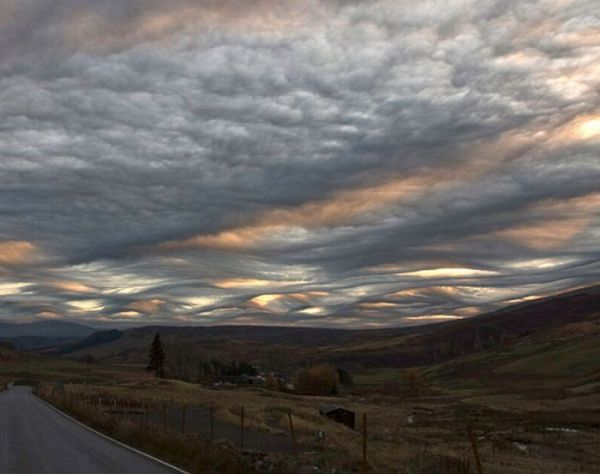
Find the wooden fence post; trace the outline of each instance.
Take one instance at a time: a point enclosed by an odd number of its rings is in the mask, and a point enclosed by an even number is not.
[[[214,417],[214,407],[210,406],[209,409],[209,439],[212,443],[214,436],[214,427],[213,423]]]
[[[367,414],[363,412],[362,427],[362,457],[363,471],[364,473],[368,472],[367,446]]]
[[[472,427],[471,423],[468,423],[467,428],[468,434],[473,452],[474,457],[475,459],[476,467],[478,474],[483,474],[483,470],[481,461],[478,449],[477,443]]]
[[[240,414],[240,449],[244,450],[244,432],[245,414],[244,407],[242,404]]]
[[[293,445],[293,448],[296,455],[298,450],[297,447],[296,438],[294,428],[292,417],[292,410],[290,407],[288,410],[288,415],[289,427]]]
[[[181,430],[182,434],[185,434],[186,428],[186,416],[187,406],[185,403],[182,407],[182,411]]]
[[[142,402],[138,402],[140,403],[136,403],[136,415],[138,419],[139,427],[140,430],[144,430],[144,425],[145,417],[143,409],[144,407]]]

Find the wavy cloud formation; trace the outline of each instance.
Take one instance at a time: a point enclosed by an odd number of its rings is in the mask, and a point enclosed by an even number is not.
[[[565,289],[598,282],[600,266],[600,27],[598,5],[592,0],[410,2],[398,1],[274,1],[108,0],[103,2],[60,0],[44,2],[8,0],[0,8],[0,318],[71,318],[113,324],[271,324],[370,327],[410,324],[464,317]]]

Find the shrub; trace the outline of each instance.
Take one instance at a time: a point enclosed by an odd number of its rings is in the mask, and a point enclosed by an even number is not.
[[[278,391],[282,391],[281,380],[274,376],[270,374],[266,375],[265,387],[267,390]]]
[[[301,369],[297,374],[296,379],[296,387],[299,393],[310,395],[336,395],[339,381],[339,375],[337,369],[333,366],[329,364],[323,364]]]
[[[400,378],[397,378],[384,382],[382,389],[383,393],[394,396],[418,395],[427,389],[428,384],[422,372],[417,368],[410,368],[405,371]]]
[[[427,386],[427,382],[424,376],[421,371],[417,368],[410,368],[403,373],[402,380],[402,385],[405,390],[411,393],[418,393],[423,391]]]

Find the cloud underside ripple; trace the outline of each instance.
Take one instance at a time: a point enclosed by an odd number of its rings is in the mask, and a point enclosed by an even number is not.
[[[56,0],[44,2],[8,0],[0,9],[0,319],[65,318],[114,324],[255,324],[354,327],[395,326],[462,318],[553,293],[599,282],[600,266],[600,9],[594,0],[482,1],[256,1]]]

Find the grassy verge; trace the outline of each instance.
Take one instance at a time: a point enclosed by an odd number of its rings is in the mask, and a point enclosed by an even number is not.
[[[113,438],[192,473],[247,473],[256,472],[253,468],[250,461],[233,448],[227,445],[214,445],[191,436],[186,436],[174,432],[148,428],[144,423],[140,423],[111,416],[80,400],[70,397],[66,394],[46,388],[42,388],[38,391],[37,395],[57,408],[67,413],[88,426]]]

